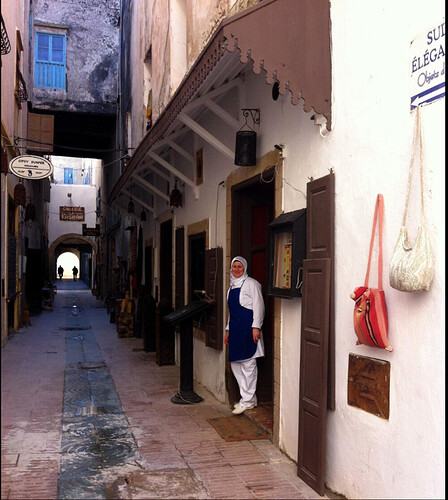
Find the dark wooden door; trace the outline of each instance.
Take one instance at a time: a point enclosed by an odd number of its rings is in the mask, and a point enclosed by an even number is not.
[[[163,317],[173,311],[172,302],[172,277],[173,273],[172,256],[172,221],[170,220],[160,225],[160,270],[159,274],[160,278],[160,299],[157,306],[156,339],[156,362],[160,365],[171,364],[175,364],[175,340],[174,327],[163,321]]]
[[[206,259],[205,264],[205,289],[208,297],[215,302],[205,313],[206,346],[219,350],[223,350],[223,332],[224,328],[223,319],[223,250],[220,246],[206,251],[205,255]]]
[[[152,245],[150,245],[145,247],[144,262],[145,284],[145,289],[149,294],[154,296],[157,301],[155,290],[153,294],[153,249]]]
[[[239,255],[243,256],[248,261],[249,275],[261,283],[266,310],[263,326],[263,337],[265,349],[265,357],[258,359],[258,366],[257,397],[259,403],[272,403],[273,396],[273,319],[271,314],[273,299],[266,295],[268,282],[268,224],[274,219],[274,188],[272,183],[260,183],[258,178],[234,187],[232,194],[232,257]],[[229,398],[232,403],[239,398],[236,381],[231,377],[229,382]]]
[[[297,473],[302,479],[321,495],[325,492],[326,431],[327,395],[328,346],[329,304],[330,276],[330,259],[319,259],[305,260],[303,286],[300,361],[299,427],[298,460]]]
[[[185,253],[184,249],[185,241],[185,235],[184,226],[176,228],[175,234],[175,309],[178,309],[185,305]]]
[[[307,183],[307,258],[304,262],[301,333],[298,460],[297,474],[322,496],[325,488],[326,437],[327,408],[334,409],[334,294],[334,173]]]
[[[172,221],[170,220],[161,224],[160,229],[160,270],[159,274],[160,286],[160,302],[168,302],[171,307],[172,303],[172,278],[173,274],[172,265]]]

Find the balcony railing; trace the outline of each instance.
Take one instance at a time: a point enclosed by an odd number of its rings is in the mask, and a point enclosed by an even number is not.
[[[4,21],[2,15],[1,17],[1,55],[5,55],[9,53],[11,51],[11,47]]]
[[[20,71],[20,70],[17,69],[18,83],[17,90],[16,88],[15,94],[16,98],[19,103],[28,101],[28,96],[25,81]]]

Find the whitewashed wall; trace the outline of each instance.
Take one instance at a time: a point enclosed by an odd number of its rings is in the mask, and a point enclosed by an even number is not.
[[[388,280],[388,266],[398,233],[404,208],[415,115],[409,109],[410,43],[418,34],[443,21],[442,2],[431,2],[423,7],[418,3],[376,3],[368,6],[354,2],[332,3],[333,81],[333,131],[323,139],[307,114],[282,97],[275,103],[268,97],[270,89],[254,77],[246,79],[246,88],[255,106],[260,102],[261,112],[260,156],[278,142],[286,146],[284,210],[289,211],[304,207],[307,178],[327,176],[331,167],[335,173],[336,191],[335,277],[336,355],[336,412],[329,411],[327,442],[327,486],[351,498],[439,498],[444,495],[445,411],[444,363],[445,243],[445,157],[444,153],[445,99],[424,107],[422,113],[426,158],[426,218],[436,258],[436,276],[428,293],[408,294],[391,289]],[[385,201],[385,219],[383,249],[384,268],[383,279],[390,320],[389,339],[394,348],[394,353],[357,345],[352,323],[353,302],[349,297],[352,290],[364,282],[375,201],[378,193],[383,193]],[[298,407],[301,299],[282,300],[280,447],[293,458],[297,459]],[[390,419],[385,420],[347,404],[347,373],[350,352],[391,362]],[[411,240],[415,238],[419,217],[419,184],[415,183],[408,216]],[[376,265],[371,273],[371,285],[376,283]]]
[[[422,111],[426,157],[426,217],[436,259],[436,276],[429,292],[414,295],[396,291],[388,283],[388,266],[398,233],[403,212],[415,114],[410,114],[410,43],[419,34],[441,22],[444,16],[444,4],[439,0],[426,2],[382,1],[370,3],[341,0],[331,4],[332,30],[333,121],[331,133],[323,137],[301,105],[293,106],[288,95],[273,101],[263,75],[247,74],[239,107],[259,107],[261,111],[258,157],[273,149],[274,144],[285,144],[283,208],[285,212],[305,207],[306,182],[327,175],[331,167],[335,174],[335,308],[336,334],[336,410],[328,412],[326,486],[350,498],[444,498],[445,412],[445,214],[445,162],[444,147],[445,125],[445,99],[424,107]],[[383,247],[384,270],[383,277],[390,322],[389,337],[394,349],[393,353],[357,345],[352,323],[353,302],[348,295],[364,281],[375,201],[378,193],[382,193],[386,202]],[[297,461],[301,299],[281,300],[281,345],[280,448]],[[204,147],[205,183],[199,187],[199,199],[195,199],[191,188],[184,188],[184,208],[175,210],[173,227],[190,224],[209,217],[210,246],[225,246],[225,193],[217,186],[235,167],[229,159],[197,140],[194,148]],[[385,420],[347,404],[347,372],[350,353],[386,360],[391,363],[390,418]],[[224,397],[224,353],[217,353],[195,340],[194,377],[220,398]],[[409,214],[410,234],[414,238],[419,218],[419,185],[414,188]],[[230,148],[234,147],[233,135],[225,133],[220,137]],[[154,226],[153,219],[145,225],[145,238],[151,237]],[[375,262],[370,280],[375,285]]]
[[[66,234],[71,233],[82,235],[82,224],[87,224],[87,227],[95,227],[96,221],[96,216],[95,212],[96,206],[96,188],[93,186],[62,184],[51,184],[51,199],[49,217],[49,246],[59,237]],[[60,220],[59,209],[62,206],[84,207],[85,221],[68,221]],[[71,198],[67,197],[68,192],[72,194]]]
[[[261,107],[261,117],[258,156],[263,155],[277,143],[284,144],[286,153],[283,209],[289,211],[304,207],[307,181],[327,175],[333,168],[336,183],[335,278],[336,354],[336,410],[328,413],[327,456],[327,486],[351,498],[435,498],[443,496],[444,487],[445,419],[444,372],[445,234],[444,99],[424,107],[422,113],[426,159],[426,218],[436,257],[436,276],[429,292],[420,294],[399,293],[388,285],[388,267],[403,215],[415,116],[409,108],[410,42],[425,29],[442,21],[442,10],[432,3],[432,11],[417,18],[409,13],[409,18],[403,19],[403,9],[385,3],[371,7],[370,18],[375,20],[374,26],[366,29],[364,7],[347,2],[332,8],[333,42],[333,131],[323,138],[310,118],[313,113],[304,113],[300,106],[292,106],[287,95],[274,102],[270,97],[271,88],[265,84],[263,75],[246,75],[241,107]],[[390,321],[389,338],[394,348],[393,353],[357,345],[352,323],[353,302],[349,296],[355,287],[364,282],[375,201],[378,193],[384,194],[385,205],[383,285],[385,289]],[[282,300],[280,447],[293,459],[297,460],[301,299]],[[350,352],[391,362],[390,419],[385,420],[347,404],[348,362]],[[415,238],[419,217],[419,185],[414,183],[408,219],[411,239]],[[393,40],[376,36],[379,25],[394,33]],[[212,193],[214,164],[206,164],[206,176]],[[376,284],[376,251],[370,283]],[[222,160],[219,171],[224,175],[223,166],[233,168]],[[212,214],[213,204],[211,199],[207,210]]]
[[[445,356],[444,314],[445,292],[445,167],[444,146],[445,124],[445,99],[424,107],[422,113],[426,158],[426,216],[436,258],[436,276],[429,292],[414,295],[397,291],[389,287],[387,271],[403,213],[415,115],[409,112],[410,43],[416,36],[444,20],[443,2],[377,2],[370,5],[347,1],[332,3],[334,130],[328,139],[329,159],[334,165],[336,173],[336,368],[336,411],[329,414],[328,433],[327,480],[329,486],[351,498],[440,498],[444,496],[445,412],[444,362]],[[385,198],[384,257],[384,283],[390,323],[390,341],[394,348],[393,353],[355,345],[351,317],[353,303],[348,294],[364,279],[375,197],[380,192]],[[348,405],[346,396],[348,357],[350,352],[386,360],[391,363],[390,418],[386,421]],[[408,215],[411,239],[415,238],[419,215],[419,184],[413,189],[412,208]]]

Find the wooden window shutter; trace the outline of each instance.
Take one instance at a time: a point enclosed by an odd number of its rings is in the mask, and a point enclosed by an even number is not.
[[[301,343],[300,352],[300,384],[299,407],[299,433],[297,475],[322,496],[325,492],[326,439],[327,399],[328,345],[330,314],[330,280],[331,258],[304,260],[304,273],[302,303]]]
[[[330,312],[328,358],[328,408],[335,411],[335,333],[334,300],[334,245],[335,223],[335,176],[332,171],[330,174],[312,181],[307,184],[307,212],[306,259],[315,259],[330,258]]]
[[[219,350],[223,350],[223,328],[224,330],[223,320],[223,250],[220,246],[206,251],[205,260],[205,289],[208,297],[215,301],[215,305],[210,308],[206,311],[206,320],[205,324],[206,334],[206,346]]]
[[[7,154],[5,148],[4,149],[2,145],[1,150],[1,173],[8,173],[8,171],[9,163]]]
[[[27,149],[32,151],[47,152],[53,152],[54,130],[54,115],[45,115],[33,113],[28,113],[27,141]]]

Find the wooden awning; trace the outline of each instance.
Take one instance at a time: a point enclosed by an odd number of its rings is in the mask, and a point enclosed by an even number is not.
[[[131,177],[148,156],[170,171],[170,166],[154,151],[160,143],[174,142],[169,137],[177,127],[189,127],[196,132],[193,121],[182,111],[212,88],[216,89],[233,79],[244,65],[251,65],[254,73],[266,72],[266,82],[271,85],[278,83],[279,94],[284,95],[290,93],[292,103],[298,105],[302,100],[304,112],[314,111],[325,116],[327,120],[327,129],[331,130],[331,52],[330,29],[330,0],[265,0],[222,22],[180,85],[162,114],[155,122],[134,152],[125,170],[115,185],[109,197],[109,204],[122,194]],[[215,141],[220,151],[229,154],[225,146]],[[224,116],[228,121],[232,118]]]

